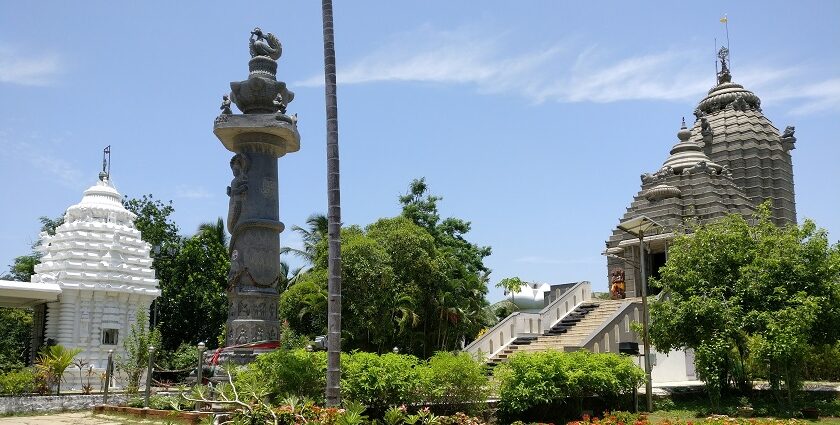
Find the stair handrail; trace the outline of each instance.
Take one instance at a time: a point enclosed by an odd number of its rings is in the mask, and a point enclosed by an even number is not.
[[[464,348],[463,351],[475,354],[481,353],[490,357],[506,347],[519,336],[541,334],[575,309],[578,305],[589,300],[587,296],[591,297],[591,283],[587,281],[581,281],[572,286],[559,297],[537,313],[514,312],[489,329],[478,338]],[[491,349],[489,341],[497,341],[501,334],[512,325],[514,330],[518,329],[515,322],[518,319],[522,319],[523,328],[531,329],[531,321],[524,327],[524,322],[529,319],[538,321],[534,332],[510,332],[499,345],[493,344]],[[577,300],[560,314],[556,314],[559,305],[571,300]],[[552,318],[552,315],[557,315],[557,318]]]
[[[571,312],[579,305],[591,298],[591,283],[588,281],[580,281],[571,287],[559,297],[549,304],[544,307],[539,313],[542,326],[540,332],[549,329]],[[557,307],[561,304],[572,299],[577,295],[581,296],[566,310],[564,306],[564,313],[558,314],[553,319],[551,313],[557,313]],[[579,288],[581,292],[577,292]]]
[[[592,351],[595,343],[599,343],[599,352],[606,352],[603,342],[605,336],[609,338],[611,342],[608,352],[618,352],[618,342],[640,342],[637,334],[631,329],[622,329],[621,322],[623,322],[625,316],[630,316],[632,313],[631,307],[636,308],[640,310],[640,299],[629,298],[624,300],[617,310],[606,320],[605,320],[587,336],[581,340],[580,345],[574,348],[586,348]],[[614,326],[618,325],[618,341],[614,340],[616,339]]]
[[[509,329],[511,324],[516,330],[516,320],[520,318],[525,319],[538,319],[539,314],[517,311],[510,314],[488,330],[478,338],[464,348],[463,351],[473,354],[479,354],[479,352],[488,358],[508,345],[518,336],[516,333],[510,333],[502,342],[497,345],[493,344],[492,348],[490,348],[490,341],[495,341],[501,336],[504,331]]]

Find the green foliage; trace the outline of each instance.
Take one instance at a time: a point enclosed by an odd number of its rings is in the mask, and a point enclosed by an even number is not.
[[[326,323],[327,293],[326,288],[327,272],[326,268],[318,268],[301,275],[299,279],[285,291],[281,295],[278,308],[278,316],[288,322],[289,326],[300,334],[311,336],[326,334]]]
[[[229,262],[228,250],[217,226],[203,226],[197,234],[184,240],[172,263],[169,275],[170,281],[166,284],[161,283],[162,293],[158,300],[160,317],[158,322],[163,338],[163,345],[168,349],[174,349],[184,342],[194,344],[200,341],[206,342],[210,348],[215,348],[219,330],[227,320],[228,304],[226,293]]]
[[[13,371],[10,371],[0,375],[0,394],[5,395],[19,395],[33,392],[35,387],[35,372],[29,368],[25,368]]]
[[[29,357],[29,343],[33,320],[31,310],[0,307],[0,327],[3,331],[0,334],[0,373],[15,370],[23,367],[26,363]]]
[[[619,395],[632,393],[644,379],[644,372],[628,358],[614,354],[594,354],[583,351],[568,353],[552,351],[533,353],[522,353],[514,356],[507,362],[496,368],[494,375],[499,383],[499,410],[504,416],[511,417],[539,406],[547,406],[567,398],[580,399],[587,396],[596,395],[607,398],[617,399]]]
[[[482,263],[484,256],[489,255],[489,248],[479,247],[465,240],[464,236],[469,230],[469,223],[452,218],[441,221],[437,213],[438,198],[427,194],[425,183],[414,181],[409,195],[400,198],[404,211],[402,216],[381,219],[363,229],[356,226],[344,228],[341,233],[342,257],[342,347],[382,353],[397,347],[403,352],[425,357],[436,351],[457,349],[463,341],[469,341],[494,320],[485,313],[486,275],[489,271]],[[310,230],[299,229],[305,240],[305,249],[297,254],[312,261],[312,268],[296,277],[293,284],[282,294],[279,313],[296,332],[312,337],[326,332],[327,243],[317,215],[309,219]]]
[[[196,345],[187,343],[182,343],[175,351],[168,351],[162,350],[156,353],[155,363],[170,370],[180,370],[194,368],[197,366],[198,358],[198,349]]]
[[[45,346],[39,356],[36,368],[44,374],[47,378],[48,383],[56,386],[56,394],[60,394],[60,384],[64,379],[63,375],[67,368],[71,366],[76,355],[82,351],[80,348],[68,349],[61,345]]]
[[[840,342],[833,344],[823,344],[811,347],[806,354],[804,372],[804,379],[816,381],[840,381]]]
[[[428,403],[440,405],[440,413],[452,414],[457,411],[472,412],[482,407],[489,393],[487,372],[485,364],[481,361],[464,352],[453,353],[447,352],[438,352],[429,359],[426,367],[420,369],[422,392],[422,400]]]
[[[497,288],[501,288],[508,292],[512,293],[517,292],[520,288],[524,282],[520,278],[516,277],[512,277],[510,278],[505,278],[501,280],[495,285]]]
[[[417,403],[421,382],[418,370],[421,362],[416,356],[389,353],[380,356],[376,354],[363,352],[355,352],[342,356],[342,398],[361,403],[369,407],[374,414],[379,415],[383,414],[388,407],[394,405]]]
[[[835,326],[840,318],[840,246],[829,244],[826,233],[807,220],[800,226],[776,227],[769,218],[769,208],[765,203],[751,221],[734,214],[717,222],[693,229],[693,233],[677,237],[671,246],[667,263],[660,271],[660,279],[654,283],[665,288],[667,295],[651,305],[650,339],[660,351],[681,348],[694,348],[698,374],[705,383],[715,406],[731,381],[744,388],[749,388],[749,365],[759,366],[779,398],[791,406],[795,391],[801,387],[803,366],[810,346],[835,343],[840,335],[840,327]]]
[[[273,401],[279,402],[290,395],[309,398],[313,400],[323,400],[324,396],[326,365],[326,356],[324,352],[308,352],[302,349],[287,350],[282,348],[260,356],[235,378],[238,385],[240,382],[263,383],[267,388],[268,394]]]
[[[3,331],[0,337],[0,373],[21,368],[28,362],[29,355],[30,334],[32,326],[32,312],[29,310],[0,307],[0,327]],[[9,266],[9,272],[3,275],[0,279],[27,282],[31,280],[35,267],[40,261],[41,253],[37,251],[39,241],[33,245],[30,254],[16,257],[13,264]],[[54,235],[57,227],[64,223],[63,215],[53,219],[43,216],[39,218],[41,225],[40,230],[50,235]]]
[[[161,336],[158,328],[149,332],[148,317],[144,311],[138,311],[135,322],[131,327],[128,337],[123,340],[123,346],[125,350],[125,355],[115,357],[115,365],[117,369],[126,375],[127,379],[126,386],[126,390],[129,394],[137,393],[141,377],[148,367],[149,355],[149,345],[160,349],[161,345]]]
[[[160,247],[162,252],[166,248],[177,246],[179,239],[177,225],[171,220],[171,216],[174,212],[174,208],[171,201],[167,203],[154,199],[153,195],[143,195],[140,199],[124,197],[123,204],[126,209],[132,212],[137,216],[134,223],[136,228],[142,233],[143,240],[155,247]],[[156,257],[155,262],[160,263],[157,258]],[[157,270],[157,263],[155,267]]]

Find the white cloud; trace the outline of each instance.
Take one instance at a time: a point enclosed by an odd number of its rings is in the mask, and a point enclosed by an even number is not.
[[[175,187],[176,197],[188,199],[202,199],[211,198],[214,196],[208,191],[202,187],[196,187],[185,185],[179,185]]]
[[[47,86],[53,84],[61,68],[61,58],[56,54],[52,53],[30,54],[19,53],[21,51],[5,46],[0,46],[0,83],[35,86]]]
[[[560,40],[548,45],[523,49],[517,45],[511,48],[506,34],[490,36],[473,27],[450,31],[441,31],[424,27],[392,37],[393,41],[345,65],[340,63],[338,77],[339,84],[355,84],[401,82],[417,82],[473,85],[479,93],[519,96],[536,103],[552,101],[568,103],[581,102],[605,103],[632,100],[697,101],[714,83],[714,75],[710,72],[709,55],[698,51],[673,49],[627,57],[620,57],[597,45],[581,46],[573,39]],[[735,71],[736,80],[765,97],[788,102],[793,114],[840,108],[840,79],[802,78],[808,71],[804,68],[782,68],[757,64],[739,66]],[[322,86],[323,73],[294,84],[301,86]],[[817,81],[809,85],[801,81]]]
[[[77,190],[81,187],[86,187],[83,173],[79,170],[75,164],[63,158],[59,153],[66,148],[64,141],[61,137],[55,138],[45,138],[37,134],[30,135],[23,140],[12,140],[9,132],[0,130],[0,155],[15,161],[22,161],[28,164],[31,169],[40,174],[51,175],[55,182],[69,189]]]

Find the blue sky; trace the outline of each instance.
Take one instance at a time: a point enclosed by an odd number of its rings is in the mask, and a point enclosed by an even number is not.
[[[399,212],[397,198],[413,178],[425,176],[434,194],[442,196],[441,213],[472,221],[470,240],[494,248],[486,262],[493,270],[491,284],[509,275],[540,282],[592,281],[596,289],[606,289],[604,242],[639,188],[639,174],[657,170],[674,144],[681,116],[690,118],[696,104],[714,83],[714,43],[726,39],[719,17],[729,16],[733,79],[761,96],[764,113],[780,128],[796,124],[798,141],[793,154],[798,215],[816,220],[836,241],[840,235],[840,171],[836,158],[840,157],[840,50],[840,3],[760,1],[726,2],[562,2],[335,1],[338,72],[343,221],[362,225]],[[212,134],[212,123],[229,82],[247,78],[248,34],[255,25],[277,35],[285,47],[278,74],[297,95],[288,111],[300,116],[301,150],[280,159],[281,220],[288,226],[302,224],[310,213],[326,211],[322,35],[319,2],[46,2],[5,2],[0,9],[0,147],[3,206],[0,210],[0,265],[7,266],[37,238],[38,217],[60,215],[97,178],[103,146],[113,146],[112,177],[119,191],[132,197],[147,193],[175,203],[175,219],[184,234],[193,234],[198,224],[226,214],[230,154]],[[299,245],[299,239],[289,231],[281,235],[282,244]],[[492,288],[491,300],[503,296]]]

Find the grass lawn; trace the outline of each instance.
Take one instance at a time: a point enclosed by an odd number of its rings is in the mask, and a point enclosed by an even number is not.
[[[821,413],[821,419],[817,421],[810,421],[802,419],[797,408],[792,411],[781,408],[777,400],[767,391],[755,391],[748,397],[731,396],[722,398],[718,411],[712,411],[708,398],[701,393],[674,395],[670,399],[656,400],[654,404],[655,411],[648,416],[652,423],[669,420],[695,421],[717,413],[735,417],[737,408],[747,401],[754,409],[754,418],[776,418],[783,419],[794,418],[804,422],[818,422],[823,424],[840,425],[840,395],[833,392],[819,392],[813,391],[802,394],[795,404],[801,407],[817,407]]]

